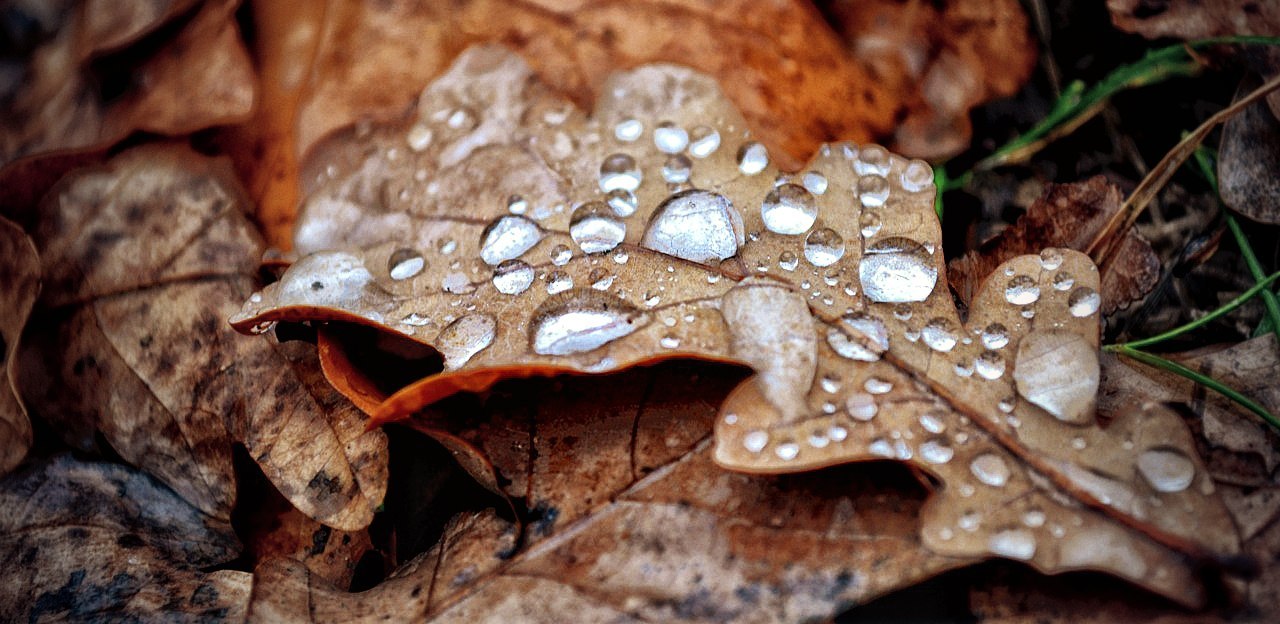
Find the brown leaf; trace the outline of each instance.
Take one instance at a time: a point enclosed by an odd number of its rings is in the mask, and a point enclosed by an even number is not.
[[[79,17],[77,50],[81,58],[87,58],[123,48],[194,7],[201,0],[85,0],[79,3]]]
[[[97,430],[124,459],[154,474],[207,514],[226,519],[234,498],[230,444],[242,442],[277,488],[304,513],[334,528],[353,530],[367,525],[386,488],[386,447],[381,432],[365,432],[362,416],[323,381],[311,347],[242,338],[223,321],[252,290],[262,243],[245,216],[246,200],[226,161],[206,159],[185,149],[151,146],[125,152],[103,167],[73,172],[47,197],[33,235],[42,253],[45,283],[41,319],[27,341],[22,383],[24,397],[76,447],[92,448]]]
[[[32,443],[32,428],[26,409],[17,392],[17,354],[22,331],[40,290],[40,260],[31,239],[17,225],[0,217],[0,317],[0,362],[3,366],[0,382],[0,476],[8,473],[23,459]]]
[[[904,154],[927,159],[945,159],[968,148],[972,131],[969,110],[989,101],[1014,95],[1030,77],[1037,58],[1036,45],[1030,36],[1026,16],[1017,0],[956,0],[938,3],[919,2],[831,0],[826,4],[855,58],[870,69],[874,80],[901,102],[894,137],[894,149]]]
[[[1280,123],[1265,102],[1256,102],[1229,119],[1223,126],[1218,171],[1221,196],[1225,204],[1238,213],[1255,221],[1268,224],[1280,224],[1280,182],[1275,174],[1280,168]],[[1249,77],[1241,83],[1239,95],[1247,94],[1261,85],[1261,80],[1256,77]]]
[[[86,55],[127,42],[102,29],[103,2],[90,2],[86,11],[69,10],[54,37],[32,52],[26,71],[29,78],[11,98],[6,98],[6,108],[0,118],[0,165],[7,166],[18,160],[66,150],[80,150],[109,145],[138,130],[162,134],[179,135],[215,125],[239,122],[250,114],[254,95],[254,78],[251,61],[240,39],[234,16],[237,0],[211,0],[173,37],[160,43],[154,51],[144,50],[134,66],[102,62],[103,69],[94,69]],[[101,92],[96,83],[107,79],[99,71],[122,72],[113,80],[125,80],[133,87],[117,98]],[[162,20],[173,15],[179,7],[150,13],[131,22],[132,37],[160,24],[146,19]]]
[[[293,605],[273,616],[292,621],[307,619],[301,606],[310,606],[311,621],[364,620],[391,614],[398,619],[449,621],[543,620],[552,613],[582,613],[585,621],[605,615],[627,621],[791,621],[829,618],[848,606],[967,562],[966,558],[940,556],[920,547],[916,520],[921,504],[919,489],[902,473],[865,474],[846,469],[783,478],[726,473],[714,467],[709,439],[718,401],[742,377],[737,371],[680,364],[631,371],[607,378],[508,385],[492,394],[482,413],[459,409],[445,422],[416,423],[446,428],[485,447],[508,482],[508,493],[540,516],[525,530],[523,548],[512,558],[512,526],[487,515],[460,516],[436,548],[375,589],[350,596],[308,581],[300,568],[281,576],[261,577],[262,595],[270,603]]]
[[[1173,37],[1193,39],[1231,35],[1275,35],[1280,33],[1280,6],[1274,2],[1251,0],[1164,0],[1154,3],[1143,0],[1107,0],[1113,23],[1120,29],[1141,34],[1148,38]]]
[[[1016,223],[977,249],[951,261],[948,266],[948,277],[952,288],[963,302],[971,303],[984,279],[999,265],[1021,254],[1034,253],[1047,247],[1062,247],[1084,251],[1120,207],[1122,198],[1119,190],[1100,175],[1081,182],[1049,185],[1042,197],[1032,204]],[[1149,243],[1137,231],[1129,230],[1110,263],[1103,267],[1099,292],[1102,298],[1102,309],[1104,316],[1141,299],[1155,284],[1159,276],[1159,261]]]
[[[402,417],[454,391],[479,391],[502,377],[605,372],[674,357],[737,362],[757,371],[722,405],[713,455],[718,465],[743,472],[780,473],[885,457],[907,462],[943,482],[924,512],[922,542],[935,552],[958,557],[1007,556],[1049,572],[1084,567],[1106,570],[1178,600],[1196,604],[1204,597],[1184,559],[1231,555],[1239,548],[1234,529],[1176,416],[1155,406],[1132,409],[1103,430],[1094,419],[1093,402],[1098,382],[1099,274],[1085,255],[1060,248],[1013,258],[995,270],[976,295],[964,326],[938,275],[943,269],[930,168],[872,145],[835,144],[825,148],[795,177],[779,173],[711,79],[675,66],[646,66],[610,78],[590,119],[541,87],[521,60],[498,48],[476,48],[422,94],[415,119],[341,133],[316,153],[317,190],[306,199],[295,248],[308,254],[232,319],[243,330],[269,320],[354,320],[432,345],[444,356],[445,372],[402,388],[377,408],[378,420]],[[1065,385],[1060,370],[1077,371]]]
[[[159,482],[140,472],[118,465],[82,462],[63,455],[28,466],[0,481],[0,554],[8,567],[5,584],[0,585],[0,604],[7,616],[19,621],[94,621],[98,620],[177,621],[238,620],[245,615],[252,583],[250,574],[229,570],[205,572],[234,558],[239,548],[228,522],[203,515]]]

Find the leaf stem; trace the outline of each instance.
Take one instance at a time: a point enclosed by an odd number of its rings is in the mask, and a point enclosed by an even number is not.
[[[1178,375],[1205,386],[1215,391],[1258,415],[1275,429],[1280,430],[1280,419],[1269,412],[1266,408],[1234,389],[1219,381],[1183,365],[1147,352],[1135,349],[1125,344],[1105,346],[1108,350],[1143,363]]]

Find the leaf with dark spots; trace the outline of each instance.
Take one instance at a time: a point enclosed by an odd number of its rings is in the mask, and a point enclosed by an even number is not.
[[[104,619],[186,621],[240,621],[247,608],[252,581],[250,574],[232,571],[204,572],[236,557],[239,547],[228,522],[204,515],[147,474],[119,465],[82,462],[64,455],[31,464],[0,481],[0,558],[14,565],[0,589],[0,608],[14,621],[95,621]]]
[[[312,346],[243,339],[222,321],[253,288],[262,243],[247,219],[244,195],[225,161],[206,159],[184,149],[154,146],[128,151],[102,167],[78,171],[59,184],[46,199],[33,231],[43,252],[44,290],[40,322],[32,327],[24,353],[23,396],[76,447],[93,448],[97,430],[121,457],[158,477],[206,513],[226,519],[235,497],[231,444],[243,443],[279,490],[304,513],[333,527],[355,530],[367,525],[386,488],[386,440],[379,431],[365,432],[363,416],[323,381]],[[323,472],[323,488],[307,485]],[[127,223],[130,213],[143,215],[142,221]]]
[[[1220,182],[1220,191],[1223,202],[1236,212],[1254,221],[1267,224],[1280,224],[1280,177],[1276,176],[1280,168],[1280,122],[1265,102],[1256,102],[1228,120],[1223,128],[1217,174]],[[1250,77],[1241,84],[1240,93],[1244,94],[1258,87],[1262,82],[1256,77]]]
[[[17,391],[18,350],[21,334],[40,290],[40,261],[31,239],[15,224],[0,216],[0,476],[14,468],[25,456],[32,442],[32,427],[26,409]]]

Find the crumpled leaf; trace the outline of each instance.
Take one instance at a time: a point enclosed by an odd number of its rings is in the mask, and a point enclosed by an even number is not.
[[[402,115],[422,86],[443,72],[462,49],[477,42],[500,41],[524,54],[542,79],[583,106],[600,98],[605,77],[615,69],[656,62],[679,62],[716,76],[776,158],[794,166],[821,141],[839,138],[866,140],[892,131],[897,97],[846,52],[843,43],[808,2],[797,0],[763,3],[746,0],[701,0],[693,2],[578,0],[419,2],[408,0],[373,3],[345,0],[330,0],[324,3],[289,3],[291,8],[254,6],[264,59],[264,98],[259,115],[267,124],[261,140],[239,160],[260,208],[259,217],[271,245],[288,248],[297,199],[292,188],[314,182],[291,165],[329,132],[361,119],[384,119]],[[278,142],[292,141],[284,153]]]
[[[1224,123],[1218,167],[1220,194],[1225,204],[1238,213],[1255,221],[1268,224],[1280,224],[1280,182],[1275,174],[1280,168],[1280,123],[1265,102],[1255,102]],[[1249,77],[1240,85],[1240,94],[1246,94],[1262,84],[1258,77]]]
[[[202,515],[163,484],[136,470],[113,464],[84,462],[62,455],[30,465],[0,481],[0,553],[7,565],[6,582],[0,585],[0,606],[13,621],[202,621],[243,619],[253,582],[250,574],[231,570],[204,571],[234,559],[239,548],[229,522]]]
[[[1280,6],[1273,2],[1250,0],[1163,0],[1154,3],[1141,0],[1107,0],[1113,23],[1122,30],[1139,33],[1148,38],[1171,37],[1194,39],[1228,35],[1274,35],[1280,32]]]
[[[1123,199],[1119,190],[1101,175],[1079,182],[1050,185],[1016,222],[980,247],[949,263],[947,275],[952,288],[964,303],[972,302],[984,280],[999,265],[1021,254],[1034,253],[1048,247],[1063,247],[1084,251],[1120,207]],[[1102,269],[1099,292],[1104,316],[1141,299],[1153,288],[1160,275],[1159,260],[1148,242],[1137,231],[1130,229],[1107,265]]]
[[[126,44],[126,33],[113,31],[100,18],[107,3],[116,10],[116,3],[89,2],[84,10],[67,9],[60,27],[48,41],[32,51],[26,71],[29,78],[18,83],[18,91],[3,99],[6,105],[0,116],[0,165],[9,165],[20,159],[59,151],[86,149],[111,144],[138,130],[175,136],[219,124],[234,123],[248,118],[254,100],[254,77],[252,64],[240,38],[234,15],[238,0],[209,0],[179,32],[152,51],[142,50],[143,58],[135,67],[122,67],[120,63],[102,62],[97,70],[90,62],[90,54]],[[129,37],[140,36],[177,12],[178,6],[132,20]],[[100,71],[124,72],[113,79],[127,81],[131,87],[122,94],[104,94],[97,84],[104,79]]]
[[[537,84],[521,60],[498,48],[476,48],[422,93],[416,117],[394,125],[352,129],[318,151],[315,170],[325,181],[307,200],[294,244],[305,256],[231,319],[241,331],[271,320],[355,320],[432,345],[445,357],[445,372],[408,385],[375,411],[377,421],[405,416],[447,394],[484,389],[500,378],[571,372],[600,373],[673,357],[731,361],[756,370],[722,405],[713,454],[718,465],[743,472],[780,473],[877,458],[908,462],[942,482],[923,512],[922,542],[933,551],[956,557],[1005,556],[1025,561],[1043,571],[1100,568],[1190,605],[1205,598],[1184,557],[1210,559],[1238,552],[1237,535],[1178,417],[1156,405],[1132,406],[1104,430],[1094,418],[1100,302],[1098,273],[1084,254],[1060,248],[1014,258],[999,266],[978,291],[964,326],[946,290],[930,168],[872,145],[830,144],[795,176],[779,173],[710,79],[679,67],[649,65],[610,78],[590,119]],[[1077,371],[1063,384],[1062,369]]]
[[[0,380],[0,475],[8,473],[24,458],[32,442],[32,429],[26,410],[16,389],[18,347],[23,328],[40,291],[40,261],[32,241],[20,227],[0,217],[0,363],[3,367],[0,371],[4,376]]]
[[[737,371],[675,363],[599,379],[573,378],[552,384],[530,383],[507,385],[491,394],[483,410],[455,409],[428,421],[411,421],[416,427],[443,428],[484,447],[506,480],[507,493],[538,515],[526,528],[518,553],[512,525],[487,513],[458,516],[436,546],[376,588],[359,594],[346,594],[308,577],[302,568],[285,563],[258,567],[259,587],[253,607],[280,621],[370,621],[387,615],[400,620],[467,621],[546,621],[551,614],[574,613],[586,621],[800,621],[830,618],[846,607],[970,561],[939,555],[920,548],[916,523],[921,503],[921,490],[902,473],[874,475],[845,469],[779,478],[728,473],[714,467],[709,437],[719,401],[742,377]]]
[[[1020,3],[1015,0],[953,0],[941,3],[849,0],[831,0],[824,9],[832,15],[855,58],[870,68],[875,80],[890,93],[898,94],[902,106],[894,132],[894,150],[907,155],[930,159],[945,159],[968,148],[972,131],[968,112],[982,103],[1014,95],[1030,77],[1036,62],[1036,45],[1028,31],[1028,21]]]
[[[365,432],[363,417],[324,382],[310,346],[241,339],[222,321],[253,288],[262,244],[245,215],[245,199],[226,161],[203,158],[185,149],[151,145],[126,152],[103,167],[74,172],[48,195],[32,234],[42,254],[44,283],[40,315],[23,346],[22,392],[32,409],[54,423],[72,446],[93,449],[97,430],[122,458],[156,476],[205,513],[226,519],[235,498],[230,445],[242,442],[275,486],[301,511],[332,527],[354,530],[367,525],[386,488],[386,442],[381,432]]]

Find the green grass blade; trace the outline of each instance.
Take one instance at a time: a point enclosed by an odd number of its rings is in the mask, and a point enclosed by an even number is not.
[[[1274,428],[1280,431],[1280,420],[1263,406],[1236,390],[1219,381],[1183,365],[1146,352],[1131,348],[1126,345],[1118,345],[1119,348],[1109,350],[1153,367],[1173,373],[1198,383],[1215,391],[1256,414]]]

